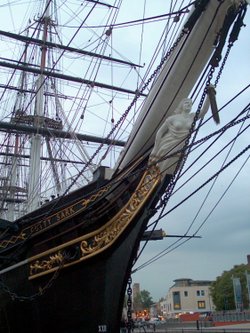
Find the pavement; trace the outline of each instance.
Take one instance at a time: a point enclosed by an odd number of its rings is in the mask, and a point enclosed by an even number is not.
[[[212,330],[210,331],[214,330],[218,330],[219,332],[220,328],[222,330],[229,330],[229,332],[233,332],[232,330],[240,330],[240,329],[250,333],[250,326],[250,322],[246,323],[238,324],[220,325],[221,326],[212,327],[202,328],[202,330]],[[247,331],[248,329],[249,331]],[[238,331],[234,331],[236,332]]]
[[[201,332],[212,333],[250,333],[250,322],[246,323],[238,324],[230,324],[211,327],[201,327],[198,331],[197,328],[191,327],[178,327],[164,328],[160,326],[156,325],[155,331],[151,328],[146,328],[134,329],[134,333],[138,332],[139,333],[145,333],[143,332],[150,333],[156,332],[167,333],[197,333]]]

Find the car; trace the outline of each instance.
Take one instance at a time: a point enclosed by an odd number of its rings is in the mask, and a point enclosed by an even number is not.
[[[156,325],[160,323],[161,321],[158,317],[154,317],[150,319],[149,322],[151,324],[156,324]]]

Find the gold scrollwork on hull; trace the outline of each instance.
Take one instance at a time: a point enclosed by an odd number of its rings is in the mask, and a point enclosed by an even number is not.
[[[61,266],[62,268],[71,266],[96,255],[111,246],[134,219],[135,217],[144,206],[145,202],[150,198],[161,179],[159,170],[157,166],[151,166],[144,174],[134,193],[132,195],[128,202],[124,206],[115,216],[102,227],[97,230],[56,247],[29,259],[30,267],[30,275],[29,279],[33,279],[56,270]],[[60,252],[69,249],[72,247],[80,249],[80,253],[78,259],[67,259],[63,258],[63,254]]]
[[[83,199],[68,207],[56,213],[51,215],[44,219],[39,221],[38,222],[27,227],[17,236],[12,236],[8,239],[4,239],[4,240],[0,242],[0,248],[6,248],[11,245],[27,239],[31,235],[39,233],[47,229],[52,226],[54,226],[67,220],[80,213],[85,209],[92,203],[93,203],[107,192],[110,188],[110,185],[102,188],[96,193],[95,193],[88,198],[87,199]]]
[[[63,263],[64,259],[64,257],[60,250],[58,252],[48,257],[48,259],[44,260],[41,261],[37,260],[31,264],[30,265],[30,275],[38,274],[38,273],[47,271],[52,269]]]
[[[11,236],[11,238],[7,240],[2,240],[4,241],[0,242],[0,248],[3,248],[4,249],[10,245],[12,245],[16,243],[18,241],[22,241],[26,239],[27,238],[25,233],[23,232],[21,233],[17,236]]]
[[[81,243],[80,247],[83,258],[84,257],[107,247],[113,243],[113,242],[122,232],[129,224],[140,209],[144,202],[149,196],[151,192],[160,179],[160,175],[157,167],[153,166],[147,171],[145,173],[140,183],[128,202],[105,226],[102,230],[97,231],[93,236],[83,240]]]

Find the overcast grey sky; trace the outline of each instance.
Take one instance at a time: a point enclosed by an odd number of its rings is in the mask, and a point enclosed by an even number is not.
[[[250,183],[249,179],[250,167],[249,160],[245,165],[228,191],[212,214],[205,220],[207,216],[223,194],[225,189],[230,183],[244,163],[250,152],[247,153],[220,176],[200,213],[194,222],[193,219],[201,205],[209,189],[209,185],[186,203],[182,205],[176,210],[162,219],[157,228],[161,228],[169,234],[176,234],[183,235],[192,223],[189,234],[195,233],[202,223],[205,223],[198,233],[203,238],[190,240],[184,244],[165,255],[160,259],[132,275],[133,282],[140,282],[141,289],[145,289],[150,292],[154,300],[164,297],[175,279],[185,277],[193,279],[214,279],[225,270],[229,270],[236,264],[246,263],[246,257],[250,252]],[[250,51],[249,37],[250,33],[250,12],[245,19],[247,26],[242,29],[239,39],[232,49],[232,53],[217,90],[217,99],[219,108],[249,83],[250,73],[249,57]],[[135,267],[136,268],[152,257],[170,246],[176,239],[166,238],[161,241],[149,243]],[[237,102],[233,103],[229,110],[221,111],[221,126],[231,118],[231,113],[235,114],[249,102],[250,93],[248,89]],[[169,208],[175,205],[204,181],[207,176],[205,171],[200,177],[196,177],[192,184],[174,195],[169,204]],[[234,147],[230,159],[249,144],[249,130]],[[154,12],[150,11],[151,15],[167,12],[165,0],[153,0]],[[136,12],[143,1],[132,2],[131,12],[135,18],[141,17]],[[210,167],[211,174],[216,171],[223,162],[224,155],[215,165]],[[14,18],[11,14],[9,24],[16,25]],[[233,136],[235,132],[231,131],[229,135]],[[203,136],[209,134],[203,131]],[[215,154],[211,151],[211,157]]]
[[[213,280],[225,270],[229,270],[236,264],[247,263],[247,256],[250,252],[250,164],[248,160],[243,168],[216,208],[208,218],[198,233],[202,238],[190,240],[184,244],[165,255],[160,259],[132,275],[133,282],[139,282],[141,289],[147,289],[155,301],[162,297],[166,296],[168,290],[173,284],[173,279],[184,278]],[[235,44],[217,90],[217,101],[220,108],[227,100],[249,84],[250,72],[249,58],[250,50],[249,36],[250,32],[250,15],[249,11],[244,21],[248,25],[242,29],[239,39]],[[183,235],[189,226],[198,210],[209,188],[208,186],[172,213],[166,216],[157,227],[163,229],[169,234],[176,234]],[[229,185],[249,156],[249,151],[219,177],[205,205],[195,221],[189,233],[194,233],[223,194],[225,189]],[[166,238],[163,240],[149,243],[139,261],[134,268],[138,267],[145,262],[174,243],[177,239],[173,238]],[[231,117],[230,112],[237,112],[250,102],[250,89],[248,89],[237,102],[232,105],[229,110],[221,112],[221,122]],[[248,129],[243,137],[235,147],[230,159],[248,145],[250,134]],[[177,195],[173,198],[172,205],[185,196]],[[202,181],[202,175],[200,181],[197,178],[197,187]],[[191,184],[190,192],[196,187]],[[189,193],[188,187],[184,193]]]

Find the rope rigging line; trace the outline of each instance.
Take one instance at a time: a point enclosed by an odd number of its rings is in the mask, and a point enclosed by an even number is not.
[[[223,132],[226,130],[223,128],[218,131],[217,131],[211,135],[209,135],[209,136],[202,139],[197,142],[198,143],[208,140],[208,138],[209,138],[221,132]],[[237,122],[233,122],[230,126],[230,124],[226,125],[225,126],[226,129],[230,128],[230,127],[235,125],[244,120],[244,119],[242,120],[238,120]],[[141,173],[145,171],[145,169],[140,169],[142,170],[137,171],[138,177],[140,172]],[[173,155],[169,154],[171,155],[167,154],[169,155],[163,158],[168,158],[174,155],[172,154]],[[195,145],[196,145],[196,141],[195,143],[192,144]],[[40,217],[44,217],[42,214]],[[49,214],[51,211],[48,212],[48,213]],[[25,224],[27,221],[26,219]],[[115,184],[115,181],[114,182]]]
[[[172,16],[176,16],[189,13],[189,12],[188,8],[192,6],[196,1],[193,1],[188,5],[175,12],[159,15],[151,17],[139,19],[136,20],[119,23],[112,25],[112,28],[128,27],[132,25],[132,26],[141,24],[150,23],[154,22],[155,21],[165,20],[167,17],[167,19]],[[88,28],[104,28],[109,27],[106,25],[102,25],[98,26],[88,26]],[[67,28],[76,28],[76,26],[67,26]]]
[[[44,78],[42,85],[37,89],[36,93],[31,99],[29,103],[24,111],[28,109],[28,108],[31,104],[31,103],[36,97],[36,96],[42,87],[45,83],[46,78]],[[55,61],[51,70],[52,71],[55,67],[57,63],[58,63],[62,56],[65,51],[63,51],[57,60],[58,61]],[[71,39],[68,44],[69,46],[70,44],[80,29],[81,26],[80,26]],[[44,16],[49,5],[51,1],[50,2],[48,2],[46,7],[45,9],[42,17]],[[16,69],[12,74],[12,76],[10,77],[8,85],[12,79],[16,71]],[[6,91],[6,87],[2,94],[1,99],[3,98],[4,92]],[[19,61],[20,62],[23,56],[25,51],[24,51]],[[92,9],[89,14],[90,14],[93,9],[94,9],[95,5],[94,5]],[[36,31],[34,31],[33,36],[35,32]],[[84,24],[84,22],[81,23]]]
[[[166,192],[163,199],[161,199],[159,206],[155,208],[158,209],[161,207],[161,212],[157,220],[158,221],[160,220],[169,199],[172,194],[178,179],[179,179],[185,164],[188,155],[191,149],[192,144],[189,146],[189,141],[193,133],[195,134],[192,139],[192,143],[194,142],[199,129],[202,124],[203,120],[201,118],[195,131],[194,132],[195,125],[198,119],[199,119],[199,115],[202,109],[207,92],[207,90],[211,82],[215,69],[213,65],[211,65],[207,76],[207,82],[206,80],[205,88],[202,95],[196,112],[194,117],[193,122],[188,135],[185,140],[184,147],[181,152],[175,171],[171,179]],[[139,253],[138,258],[146,246],[148,241],[148,239]],[[152,234],[158,222],[152,224],[154,225],[153,229]],[[220,6],[218,5],[217,12]],[[184,153],[186,149],[187,153]],[[190,23],[192,27],[192,23],[190,22]],[[193,61],[194,62],[195,58]]]
[[[211,134],[206,137],[199,140],[193,143],[192,146],[201,145],[210,139],[214,136],[218,134],[220,134],[202,153],[195,159],[183,173],[182,176],[189,170],[193,167],[193,166],[211,147],[211,146],[215,144],[216,142],[220,137],[222,135],[229,129],[241,123],[244,123],[246,119],[250,119],[250,115],[248,115],[243,118],[239,120],[230,122],[229,124],[217,131]],[[217,156],[222,152],[223,152],[225,148],[231,144],[237,138],[245,132],[246,130],[250,125],[248,125],[247,128],[243,129],[241,130],[243,131],[239,131],[237,135],[228,143],[210,160],[204,164],[205,165],[200,168],[200,170],[196,171],[196,175],[206,166]],[[187,181],[180,186],[177,191],[183,187],[192,177],[190,177]],[[194,150],[199,147],[197,147],[192,150],[193,152]]]
[[[249,124],[245,129],[241,131],[228,143],[210,160],[203,165],[200,169],[195,172],[195,176],[203,169],[212,162],[213,158],[214,159],[221,153],[230,145],[235,142],[236,138],[237,138],[247,130],[250,126]],[[174,192],[173,191],[172,196],[177,192],[190,181],[194,178],[194,175],[192,175]],[[165,214],[163,217],[167,215],[183,203],[184,202],[181,202],[172,209],[165,213]],[[195,161],[189,168],[196,162],[198,161],[203,153],[201,155],[197,157]],[[158,218],[157,220],[151,223],[148,227],[149,227],[152,225],[153,225],[158,222]],[[193,194],[195,194],[194,192]],[[250,116],[249,117],[250,119]]]
[[[187,146],[190,150],[192,148],[191,147],[199,144],[199,145],[216,135],[221,133],[221,136],[228,129],[243,122],[247,119],[249,119],[249,115],[247,115],[243,118],[238,120],[236,119],[238,118],[244,114],[244,113],[249,111],[249,103],[236,117],[223,127],[220,130],[216,131],[208,136],[197,141],[192,143]],[[235,96],[220,109],[222,109],[230,104],[233,100],[244,92],[249,86],[248,84],[248,86],[244,88]],[[183,174],[187,172],[194,164],[205,152],[205,151],[184,171],[184,173]],[[211,120],[212,116],[204,122],[204,123],[200,125],[203,126],[210,120]],[[177,191],[187,183],[192,177],[191,177],[177,190],[175,191]],[[239,130],[238,136],[242,134],[246,129],[241,132]],[[224,147],[221,151],[223,151],[230,143]],[[211,162],[209,162],[204,165],[206,165]],[[170,155],[171,156],[167,156],[167,158],[172,156]],[[234,138],[231,142],[235,140]],[[197,132],[197,128],[195,131]],[[218,140],[218,138],[214,140]],[[206,149],[207,151],[209,147]],[[155,222],[151,223],[154,224]],[[212,146],[213,142],[212,144],[210,146]],[[173,194],[175,193],[174,191]]]
[[[8,82],[0,97],[0,101],[2,100],[4,95],[6,91],[8,86],[10,86],[10,84],[13,78],[16,73],[17,69],[14,69],[14,70],[8,81]],[[47,4],[41,17],[41,19],[43,19],[50,4],[50,2],[53,0],[50,0]],[[22,61],[23,56],[25,55],[26,49],[25,47],[25,49],[21,55],[17,63],[18,64],[20,64]],[[32,35],[31,38],[35,36],[36,30],[34,30]],[[26,44],[26,47],[30,46],[30,44],[29,42],[27,46]],[[37,91],[36,95],[38,93]],[[40,88],[41,90],[41,87]],[[28,106],[27,107],[28,109]]]
[[[70,46],[70,44],[71,44],[83,25],[85,21],[94,9],[96,5],[95,3],[92,8],[89,12],[85,19],[78,28],[69,41],[66,46]],[[36,97],[38,93],[42,88],[45,83],[47,76],[46,76],[41,84],[41,86],[37,89],[36,93],[31,99],[29,103],[24,111],[26,111],[31,104],[31,103]],[[67,50],[63,50],[63,51],[58,58],[54,63],[53,66],[49,72],[50,73],[54,70],[56,66],[66,51]],[[48,8],[49,7],[52,0],[49,0],[47,4],[42,16],[41,15],[41,19],[44,18],[45,15]],[[11,81],[14,76],[17,69],[15,69],[12,74],[9,80],[7,85],[9,85]],[[21,63],[21,60],[25,53],[25,49],[24,51],[20,58],[18,62],[18,64]],[[0,98],[1,101],[6,90],[6,88],[5,88]],[[33,37],[36,31],[35,29],[31,37],[32,38]],[[25,46],[28,47],[29,45]]]
[[[187,240],[184,241],[182,244],[185,243]],[[230,162],[230,165],[232,162]],[[229,163],[227,165],[229,165]],[[224,167],[223,169],[225,169]],[[192,238],[192,236],[190,238]],[[178,246],[180,246],[179,244]],[[176,248],[177,246],[175,247]],[[248,147],[249,148],[249,147]],[[239,155],[240,155],[240,154]],[[236,178],[236,177],[235,177]],[[198,231],[197,232],[198,232]],[[189,239],[188,239],[189,240]]]
[[[119,127],[126,117],[140,96],[159,72],[166,60],[172,53],[179,43],[184,35],[188,32],[184,31],[183,31],[177,40],[166,54],[164,58],[163,58],[158,66],[152,74],[148,80],[141,89],[142,90],[138,91],[130,105],[121,117],[113,127],[107,136],[107,138],[110,138],[118,127]],[[46,214],[44,218],[53,211],[60,201],[61,201],[74,185],[77,181],[82,175],[83,173],[92,162],[97,155],[98,155],[104,144],[100,144],[95,153],[91,156],[89,160],[75,178],[69,186],[61,196],[60,198],[56,199],[56,201],[49,211]]]
[[[219,176],[218,174],[218,176],[214,178],[214,180],[211,185],[207,192],[207,193],[196,214],[187,230],[184,235],[186,236],[189,231],[193,225],[199,214],[204,206],[206,201],[207,201],[208,197],[210,194]],[[242,122],[241,126],[238,131],[238,135],[236,135],[235,139],[231,141],[232,143],[232,144],[222,164],[222,168],[224,166],[234,146],[236,141],[240,134],[242,128],[244,124],[244,122]],[[207,218],[211,215],[214,210],[222,199],[224,195],[222,195],[220,199],[217,202],[214,207],[209,214]],[[240,169],[238,173],[238,174],[246,163],[248,159],[246,161]],[[228,191],[230,186],[228,186],[228,187],[224,192],[224,194]],[[232,180],[231,185],[236,178],[236,177]],[[198,230],[197,232],[194,234],[197,234]]]
[[[236,174],[227,187],[224,191],[223,193],[214,206],[211,210],[207,217],[206,218],[194,234],[195,236],[203,226],[214,211],[216,207],[217,207],[224,197],[239,175],[240,173],[243,169],[248,161],[250,157],[250,155],[247,156],[247,157],[240,168],[237,172]]]
[[[207,140],[208,139],[203,139],[203,141],[197,142],[199,141],[194,142],[194,141],[188,146],[188,150],[190,146],[190,150],[192,146],[193,147],[196,143],[196,145],[201,144]],[[44,291],[47,289],[47,285],[49,289],[50,286],[50,283],[49,283],[47,284],[46,285],[43,289]],[[204,223],[205,225],[205,220],[202,225],[200,227],[196,232],[195,234],[200,230],[203,225]],[[192,238],[192,235],[190,238],[182,242],[184,243]],[[39,291],[39,295],[34,295],[30,297],[37,296],[41,296],[41,294]],[[161,218],[163,218],[165,215],[164,216],[162,212]],[[14,295],[11,296],[14,297],[18,296],[14,294]],[[179,173],[177,178],[179,178],[180,174]],[[224,172],[224,164],[222,169],[223,169]],[[177,248],[179,246],[181,246],[179,245],[177,246],[175,247]],[[56,272],[54,276],[56,277],[57,273],[56,275]],[[18,297],[16,298],[20,298],[20,299],[23,297]],[[214,182],[216,179],[217,178],[214,178]],[[78,178],[74,181],[76,182]],[[249,149],[249,146],[246,148]],[[218,174],[216,177],[218,177],[219,173]],[[246,159],[246,162],[245,163],[248,161]],[[231,187],[232,182],[230,185]],[[192,226],[191,224],[190,229]],[[172,184],[175,185],[175,184],[176,183]],[[221,197],[220,201],[222,199]],[[54,280],[54,279],[55,278],[51,279]],[[241,170],[243,167],[242,165],[242,167]],[[236,180],[236,175],[235,178]],[[59,273],[59,268],[58,271]],[[172,249],[171,251],[173,251]],[[242,121],[242,120],[241,119],[241,121]],[[230,125],[230,127],[231,127],[231,126]],[[228,128],[227,127],[227,129],[228,129]],[[222,133],[222,130],[221,131]],[[215,135],[215,134],[214,133],[214,135]],[[99,151],[100,151],[100,150],[99,149]],[[249,156],[248,157],[249,159]],[[231,164],[231,163],[230,162],[230,164]],[[227,163],[227,165],[228,165],[228,164]],[[244,165],[245,165],[246,164],[244,164]],[[225,164],[225,166],[226,166],[226,165]],[[182,171],[182,170],[181,169],[181,171]],[[222,170],[221,171],[222,173]],[[239,170],[239,172],[240,172],[240,171]],[[79,171],[79,173],[80,173],[80,172]],[[180,173],[181,173],[181,172],[180,171]],[[205,186],[205,185],[204,184],[204,186]],[[65,191],[65,193],[66,193],[66,192]],[[218,204],[218,203],[217,202],[217,204]],[[215,210],[215,207],[214,208]],[[212,213],[212,212],[211,211],[211,213]],[[210,216],[210,215],[209,214],[209,216]],[[44,216],[43,215],[43,217],[44,217]],[[208,217],[207,216],[207,218],[208,218]],[[192,221],[192,223],[193,223],[193,222]],[[189,229],[188,228],[188,230],[189,230]],[[187,230],[187,232],[188,232],[188,231]],[[22,245],[23,245],[23,244],[22,243]],[[62,265],[63,267],[63,264]],[[140,269],[140,268],[139,267],[139,269]],[[138,269],[137,268],[137,270],[138,270]],[[136,270],[135,269],[135,271],[136,271]],[[3,288],[4,288],[4,287],[3,286]]]
[[[191,225],[184,234],[183,237],[181,237],[177,240],[171,244],[165,249],[160,252],[147,261],[136,268],[132,271],[132,274],[144,268],[149,265],[158,260],[167,254],[173,251],[185,243],[189,241],[195,236],[196,236],[201,229],[207,221],[216,208],[224,197],[234,182],[241,172],[248,161],[250,157],[250,155],[247,156],[247,157],[240,168],[237,172],[236,174],[215,204],[211,209],[205,219],[204,219],[196,230],[190,237],[186,238],[187,234],[191,227]],[[250,150],[250,146],[249,144],[242,152],[236,156],[236,159],[246,152],[249,148]],[[212,180],[214,178],[218,177],[218,176],[217,172],[212,178],[208,180],[205,184]],[[175,205],[174,209],[178,207],[180,205]],[[179,244],[177,243],[183,240],[182,242]],[[233,162],[231,161],[228,163],[230,164]],[[181,204],[184,202],[182,200]],[[138,259],[140,257],[137,257],[137,261]],[[200,187],[199,190],[201,189]],[[183,239],[185,236],[184,240]]]
[[[190,146],[190,147],[194,145],[193,144],[191,145]]]
[[[139,175],[145,171],[145,168],[141,168],[143,169],[140,169],[133,173],[132,176],[138,175],[138,177],[141,176]],[[114,180],[113,179],[112,184],[115,185],[116,181]],[[40,217],[40,218],[44,218],[44,214],[43,213]],[[171,157],[171,155],[168,155],[167,158]],[[222,152],[225,148],[225,147],[220,151]],[[26,223],[27,221],[28,220],[24,221],[22,221]],[[127,176],[125,177],[130,177],[131,175]],[[227,147],[230,143],[225,146]],[[183,186],[186,184],[184,183],[182,186]],[[218,131],[220,132],[223,130]],[[175,190],[177,191],[180,189]],[[234,140],[233,138],[232,142]],[[199,158],[200,157],[196,158],[199,159]],[[209,164],[209,162],[206,163]],[[240,136],[240,133],[239,134]],[[149,226],[150,228],[150,225]]]
[[[218,171],[212,176],[209,178],[201,185],[188,196],[177,204],[163,215],[162,218],[169,214],[170,213],[174,210],[181,205],[191,197],[199,191],[209,183],[216,177],[221,173],[234,162],[250,148],[250,145],[249,145],[238,154],[229,162],[226,164]]]
[[[86,163],[84,170],[85,168],[86,170],[87,165]],[[82,173],[81,171],[79,174],[79,177]],[[72,187],[74,183],[73,181],[72,185]],[[69,187],[68,192],[70,188],[71,187]],[[96,155],[97,155],[97,154],[96,153]],[[95,156],[95,155],[94,154],[94,156]],[[77,182],[77,179],[76,180]],[[66,191],[65,192],[66,194]]]
[[[217,131],[211,135],[207,136],[204,140],[204,138],[198,141],[198,143],[203,143],[204,142],[209,138],[219,133],[224,134],[226,130],[240,123],[242,123],[241,129],[242,128],[245,120],[249,118],[249,115],[248,115],[242,119],[236,121],[236,119],[240,116],[238,115],[235,119],[218,131]],[[147,228],[154,226],[152,230],[150,230],[152,234],[156,227],[158,223],[162,218],[168,214],[168,211],[167,213],[163,215],[167,202],[165,204],[162,201],[157,209],[162,205],[162,209],[160,214],[158,218],[150,224]],[[234,138],[223,148],[222,148],[220,152],[222,152],[229,144],[234,143],[237,138],[250,126],[249,124],[248,127],[241,131],[239,129],[238,133],[235,138]],[[195,176],[191,176],[184,184],[178,188],[175,192],[171,191],[171,196],[172,196],[185,185]],[[148,241],[148,239],[144,244],[137,256],[136,262],[140,256],[147,245]],[[182,175],[189,169],[193,166],[193,164],[199,160],[199,158],[206,152],[202,151],[204,152],[201,155],[196,158],[196,161],[192,163],[189,167]],[[204,167],[213,161],[211,160],[208,162],[202,167],[197,171],[195,175],[197,175]],[[244,114],[244,112],[248,111],[249,105],[240,113],[240,115]],[[192,146],[196,144],[194,141],[189,147],[189,151],[190,150]],[[186,236],[190,228],[189,228],[185,234],[184,236]],[[170,158],[169,154],[168,156],[164,158]],[[214,143],[218,138],[214,140],[213,145]],[[177,208],[180,204],[174,207]],[[177,179],[180,179],[180,174],[179,176]],[[169,193],[168,198],[171,197]],[[216,157],[214,155],[213,159]],[[209,148],[208,146],[207,151]],[[211,147],[212,143],[210,146]]]
[[[197,173],[189,177],[189,179],[184,182],[173,194],[173,195],[177,193],[177,192],[182,189],[181,188],[188,184],[188,182],[190,182],[193,178],[197,176],[198,173],[202,170],[209,164],[210,164],[211,161],[210,161],[206,163],[197,171]],[[231,144],[233,144],[238,136],[237,137],[231,140],[232,141],[228,143],[219,153],[212,158],[212,159],[216,158],[219,154],[220,153],[221,153]]]

